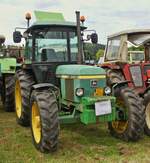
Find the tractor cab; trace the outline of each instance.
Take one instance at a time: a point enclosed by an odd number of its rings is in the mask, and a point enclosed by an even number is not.
[[[108,38],[107,46],[106,46],[104,58],[104,62],[101,67],[110,67],[108,68],[119,70],[122,75],[123,79],[130,81],[128,84],[130,87],[134,87],[138,93],[144,93],[145,90],[148,84],[147,82],[148,80],[147,71],[150,67],[149,48],[150,30],[148,29],[145,29],[141,30],[130,30],[117,33],[110,36]]]
[[[24,59],[26,66],[32,67],[35,73],[36,82],[40,83],[44,82],[51,83],[58,85],[58,82],[55,73],[56,69],[59,65],[74,64],[78,63],[83,64],[84,60],[83,47],[83,42],[81,39],[83,31],[86,29],[80,22],[84,22],[83,17],[79,18],[79,28],[77,29],[77,22],[70,22],[66,21],[61,13],[51,13],[47,12],[35,11],[36,21],[35,23],[27,28],[23,35],[16,29],[13,35],[14,42],[19,43],[24,36],[26,42]],[[97,42],[97,36],[95,32],[90,35],[90,39],[95,43]],[[28,21],[32,18],[27,13],[26,18]],[[29,21],[28,23],[29,26]]]
[[[77,63],[78,46],[76,45],[78,44],[76,28],[76,24],[72,23],[65,24],[67,23],[62,22],[58,24],[52,22],[52,23],[46,22],[48,23],[43,24],[43,22],[38,23],[38,22],[34,24],[23,34],[27,36],[27,40],[26,44],[27,44],[26,48],[27,52],[25,56],[26,61],[27,60],[32,60],[33,63],[42,62],[44,63],[47,62],[54,64],[55,63]],[[34,47],[32,53],[31,52],[31,46],[33,46]],[[82,30],[86,28],[81,28]]]
[[[54,23],[45,22],[45,24],[36,22],[33,26],[32,26],[24,33],[28,35],[26,48],[27,54],[26,52],[25,59],[26,61],[30,61],[32,62],[32,66],[35,73],[36,78],[39,83],[45,82],[49,82],[58,85],[57,80],[55,76],[56,69],[58,65],[73,64],[77,64],[78,46],[77,34],[76,29],[76,25],[72,23],[67,23],[69,24],[63,22],[58,24]],[[81,28],[82,30],[85,28]]]

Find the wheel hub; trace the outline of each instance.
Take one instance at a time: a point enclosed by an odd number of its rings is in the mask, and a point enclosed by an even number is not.
[[[112,121],[112,126],[116,131],[118,133],[122,133],[126,130],[128,123],[128,121],[114,121],[113,123]]]
[[[20,118],[21,116],[22,108],[21,110],[22,105],[22,101],[21,92],[20,84],[19,80],[16,80],[15,87],[15,97],[16,111],[17,117]]]
[[[117,120],[112,122],[112,126],[116,132],[120,134],[123,133],[125,133],[123,132],[127,129],[128,123],[127,119],[126,121],[125,118],[125,112],[127,112],[126,106],[125,105],[122,99],[118,98],[117,103],[118,108],[120,108],[120,111],[118,112],[118,116],[120,120]]]
[[[32,125],[33,135],[36,142],[37,143],[39,143],[41,139],[41,123],[39,111],[38,105],[35,101],[32,106]]]

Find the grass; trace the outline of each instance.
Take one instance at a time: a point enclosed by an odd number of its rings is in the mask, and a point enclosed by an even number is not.
[[[6,113],[0,108],[0,163],[94,163],[98,162],[99,163],[121,162],[125,163],[129,162],[134,163],[142,163],[140,162],[149,163],[150,161],[150,139],[146,136],[137,143],[127,143],[117,139],[113,138],[109,133],[107,129],[107,125],[104,124],[85,126],[81,124],[65,125],[61,126],[59,141],[59,147],[57,152],[50,154],[43,154],[37,151],[32,144],[32,140],[30,130],[30,128],[25,128],[20,126],[16,123],[15,114],[13,113]]]

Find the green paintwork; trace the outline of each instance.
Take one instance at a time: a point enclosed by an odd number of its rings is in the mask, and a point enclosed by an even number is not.
[[[32,25],[28,28],[26,32],[29,32],[31,29],[36,27],[37,28],[41,28],[42,25],[42,27],[46,26],[50,26],[52,27],[54,26],[61,27],[76,28],[76,22],[65,21],[65,20],[62,13],[45,12],[41,11],[35,11],[36,22],[32,23],[34,24]],[[81,28],[82,30],[87,28],[81,24]]]
[[[70,123],[81,122],[87,125],[87,124],[91,124],[99,122],[107,122],[112,121],[117,119],[117,117],[115,103],[116,100],[115,97],[109,96],[102,96],[100,97],[84,97],[82,98],[80,103],[73,103],[72,105],[75,107],[73,113],[68,115],[59,115],[60,123]],[[104,115],[98,116],[95,115],[95,103],[98,102],[103,101],[107,101],[105,100],[110,100],[111,102],[112,109],[112,113]],[[65,105],[67,105],[67,101],[63,100],[62,103]]]
[[[67,124],[80,122],[80,114],[75,108],[73,112],[70,116],[70,114],[68,115],[60,115],[59,113],[59,122],[62,124]]]
[[[115,97],[105,96],[94,97],[94,95],[96,88],[100,88],[104,89],[105,86],[106,88],[106,73],[104,69],[97,67],[85,65],[59,65],[56,70],[56,76],[60,79],[61,83],[61,87],[60,89],[61,95],[59,103],[60,103],[60,108],[63,106],[65,110],[65,111],[60,109],[59,113],[59,119],[60,123],[70,123],[81,122],[85,124],[89,124],[99,122],[106,122],[114,120],[117,118],[116,115],[115,101]],[[42,12],[36,11],[35,13],[37,21],[31,26],[28,28],[26,32],[28,32],[31,30],[37,29],[41,29],[48,26],[52,28],[53,29],[56,27],[64,27],[67,29],[76,29],[76,23],[72,22],[66,22],[62,14],[58,13],[54,13]],[[95,113],[95,103],[101,101],[107,101],[105,100],[109,100],[111,101],[112,109],[112,113],[106,115],[96,116]],[[26,45],[26,57],[25,64],[31,64],[30,60],[30,56],[32,49],[32,42],[28,42]],[[82,97],[77,97],[76,94],[76,89],[79,88],[84,88],[84,96]],[[91,80],[97,80],[97,86],[92,88],[91,84]],[[85,27],[81,25],[81,30],[85,29]],[[70,101],[69,99],[69,95],[71,95],[72,96]],[[70,81],[70,86],[66,84],[69,84]],[[67,89],[68,87],[72,89]],[[51,68],[53,69],[57,67]]]
[[[81,75],[104,75],[106,74],[105,70],[99,67],[94,66],[82,65],[61,65],[60,67],[59,65],[56,71],[56,75],[74,75],[72,76]]]
[[[97,83],[97,87],[95,88],[96,87],[91,87],[91,85],[90,84],[92,79],[75,79],[73,80],[74,86],[74,92],[71,93],[75,96],[74,97],[73,102],[78,102],[76,103],[80,102],[81,98],[82,97],[77,97],[76,94],[76,89],[79,88],[83,88],[84,90],[84,96],[90,97],[94,96],[95,89],[97,88],[102,88],[106,87],[106,78],[102,79],[96,79],[98,84]],[[66,96],[67,93],[65,87],[65,83],[66,79],[61,79],[61,88],[62,98],[64,99],[68,99],[66,98],[67,94]]]
[[[37,21],[65,21],[64,17],[62,13],[47,12],[41,11],[34,11],[35,15]]]
[[[56,70],[56,75],[61,78],[61,84],[62,102],[65,106],[66,105],[71,103],[80,114],[80,121],[85,124],[96,123],[97,121],[100,122],[106,122],[111,121],[116,119],[115,98],[116,97],[104,96],[94,97],[94,93],[96,88],[102,88],[106,87],[106,78],[105,76],[106,72],[101,68],[91,66],[83,65],[60,65]],[[95,114],[95,110],[94,105],[95,107],[95,102],[101,101],[105,101],[106,100],[110,100],[112,105],[112,112],[111,114],[103,115],[97,117]],[[73,114],[71,115],[67,115],[63,116],[60,118],[62,123],[71,123],[77,120],[79,119],[75,118],[79,116],[74,116],[77,114]],[[73,81],[73,89],[72,95],[73,93],[73,99],[68,99],[66,88],[69,85],[66,85],[66,80],[68,80],[68,79]],[[99,76],[101,75],[105,77],[98,79],[78,79],[79,76],[88,76],[86,77],[95,76]],[[80,97],[76,96],[76,89],[79,88],[83,88],[84,90],[84,97]],[[91,80],[97,80],[97,86],[92,88],[91,84]],[[65,79],[62,77],[66,76],[66,78]],[[70,89],[67,91],[71,91]]]
[[[106,87],[106,78],[102,78],[104,79],[94,79],[95,80],[97,81],[97,85],[96,87],[92,87],[91,84],[91,82],[93,79],[80,79],[74,80],[74,101],[76,102],[80,102],[81,98],[81,97],[76,96],[76,89],[79,88],[83,88],[84,90],[84,96],[87,97],[93,97],[95,92],[96,88],[100,88],[104,89],[102,88]]]
[[[84,97],[82,98],[82,102],[81,102],[83,105],[83,112],[80,114],[81,122],[85,124],[100,122],[107,122],[112,121],[116,119],[116,114],[115,101],[115,97],[107,96],[103,96],[99,97]],[[110,100],[111,102],[112,109],[112,113],[110,114],[109,114],[98,116],[95,115],[95,102],[106,101],[106,100]]]
[[[70,100],[70,101],[79,103],[81,101],[81,97],[76,96],[76,89],[79,88],[83,88],[84,90],[84,96],[90,97],[94,96],[95,90],[97,88],[102,88],[106,87],[106,78],[105,76],[106,72],[101,68],[96,67],[92,66],[82,65],[60,65],[62,66],[58,66],[58,67],[56,70],[56,75],[61,78],[61,87],[62,99],[65,99]],[[72,76],[74,76],[73,83],[73,90],[72,95],[73,93],[73,99],[68,99],[66,89],[66,81],[67,79],[62,79],[63,75],[67,75],[68,77],[68,79]],[[95,78],[89,79],[77,79],[78,76],[98,76],[96,75],[101,76],[99,75],[104,75],[104,78],[98,79],[93,79]],[[97,81],[97,85],[96,87],[92,87],[91,84],[92,79]],[[69,90],[67,91],[72,91],[70,90]]]
[[[1,74],[5,74],[3,73],[7,74],[5,73],[14,74],[16,70],[16,59],[14,58],[0,58],[0,65],[1,69],[0,67],[1,71]]]

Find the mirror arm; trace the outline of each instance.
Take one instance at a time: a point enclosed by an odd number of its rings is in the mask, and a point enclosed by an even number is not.
[[[92,32],[96,33],[96,30],[83,30],[87,32]]]
[[[21,27],[17,27],[16,26],[15,31],[17,31],[17,29],[28,29],[26,28]]]

